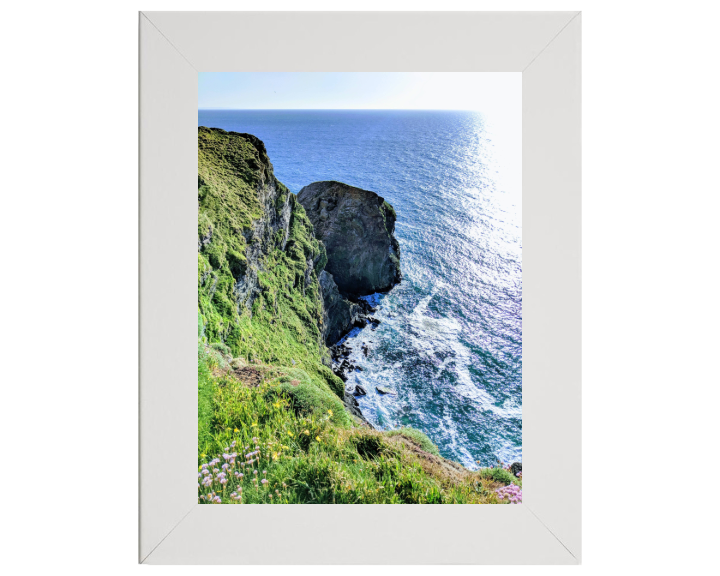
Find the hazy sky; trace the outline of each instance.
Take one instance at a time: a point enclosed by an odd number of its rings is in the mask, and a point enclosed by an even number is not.
[[[504,106],[508,97],[520,89],[521,73],[286,73],[199,73],[199,108],[254,109],[416,109],[489,110]]]
[[[452,72],[418,73],[347,73],[243,72],[239,73],[199,73],[199,109],[398,109],[475,110],[482,114],[486,128],[494,144],[494,153],[504,185],[519,200],[521,189],[522,81],[522,73],[458,73]]]

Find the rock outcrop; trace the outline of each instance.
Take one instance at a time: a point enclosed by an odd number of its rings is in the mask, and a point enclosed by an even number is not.
[[[323,334],[326,344],[331,345],[338,341],[343,335],[347,333],[357,320],[360,313],[360,306],[347,300],[342,297],[334,280],[332,275],[324,269],[318,277],[323,297],[324,304],[323,317]]]
[[[394,235],[396,215],[392,206],[376,193],[334,181],[314,182],[301,189],[297,196],[314,227],[316,239],[322,240],[326,248],[328,261],[325,269],[332,275],[340,293],[350,296],[359,296],[387,291],[401,281],[400,260],[400,247]]]

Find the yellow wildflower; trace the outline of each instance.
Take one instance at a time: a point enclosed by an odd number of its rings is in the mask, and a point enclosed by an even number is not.
[[[331,417],[333,414],[332,410],[328,410],[328,413]]]
[[[239,431],[236,427],[234,430],[235,433],[239,433]]]
[[[307,430],[304,430],[304,434],[309,435],[309,430],[305,429]]]
[[[292,432],[290,431],[288,431],[288,435],[291,437],[292,437],[294,436]]]
[[[257,423],[253,423],[252,426],[253,427],[257,427],[258,425]]]
[[[318,436],[317,435],[316,440],[319,442],[321,442],[321,438]]]
[[[207,454],[203,453],[201,455],[202,458],[206,457],[206,455]]]

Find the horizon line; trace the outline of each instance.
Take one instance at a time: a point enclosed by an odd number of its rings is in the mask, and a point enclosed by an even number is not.
[[[478,109],[457,109],[453,108],[449,109],[435,108],[200,108],[199,106],[198,111],[204,110],[211,111],[327,111],[331,110],[348,111],[452,111],[475,112],[483,112]]]

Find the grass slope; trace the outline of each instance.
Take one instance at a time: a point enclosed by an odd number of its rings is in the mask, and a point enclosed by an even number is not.
[[[338,398],[314,384],[302,370],[265,365],[253,365],[264,376],[261,384],[250,386],[235,375],[246,368],[233,369],[217,351],[202,346],[199,358],[199,418],[198,499],[202,503],[503,503],[496,491],[512,481],[507,474],[492,474],[489,469],[471,472],[434,454],[437,450],[421,432],[409,429],[381,432],[354,425]]]

